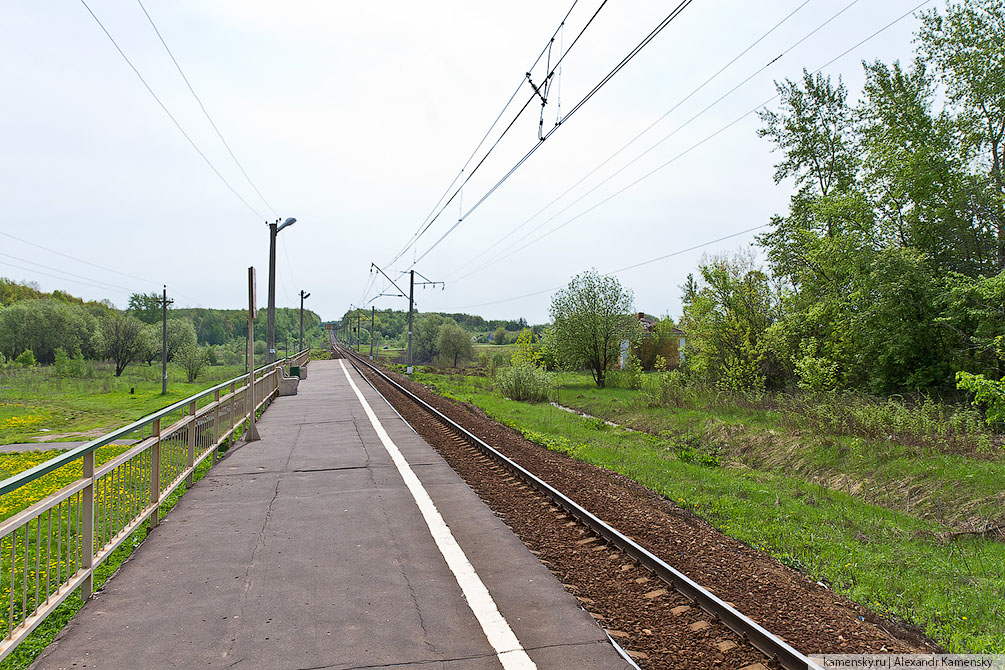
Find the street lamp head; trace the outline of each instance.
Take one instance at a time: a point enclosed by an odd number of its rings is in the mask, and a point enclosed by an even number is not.
[[[292,225],[296,222],[296,218],[292,217],[288,217],[277,229],[277,232],[288,226]]]

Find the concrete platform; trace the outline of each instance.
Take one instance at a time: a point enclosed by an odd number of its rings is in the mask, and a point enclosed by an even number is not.
[[[454,472],[351,368],[347,369],[385,431],[407,461],[531,663],[513,664],[490,643],[420,509],[347,379],[340,361],[313,361],[311,379],[301,381],[298,396],[278,398],[257,424],[263,440],[237,448],[184,496],[160,526],[38,659],[34,668],[102,668],[225,667],[302,670],[415,667],[466,670],[507,667],[582,670],[629,669],[592,618]]]

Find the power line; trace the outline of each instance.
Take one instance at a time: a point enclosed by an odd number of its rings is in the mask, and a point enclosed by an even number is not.
[[[90,8],[85,0],[79,0],[111,42],[120,55],[126,62],[140,80],[148,92],[154,99],[168,117],[202,159],[232,193],[253,213],[259,218],[265,218],[241,196],[239,192],[233,187],[199,148],[168,109],[123,51],[107,29]]]
[[[113,284],[89,277],[73,273],[49,266],[8,254],[0,252],[0,256],[2,256],[45,269],[85,280],[94,284],[101,284],[113,289],[118,289],[127,291],[131,291],[131,289]]]
[[[90,287],[103,291],[111,291],[115,293],[120,293],[124,295],[131,292],[127,290],[123,292],[116,289],[112,289],[87,282],[67,278],[47,273],[42,271],[29,268],[5,261],[0,261],[0,265],[11,267],[63,281]]]
[[[679,158],[693,150],[766,105],[779,96],[777,93],[770,98],[735,119],[710,135],[613,195],[596,205],[592,209],[621,193],[640,181],[660,170]],[[934,0],[924,0],[910,10],[901,15],[814,70],[812,74],[817,74],[856,49],[933,1]],[[770,226],[769,223],[757,226],[707,242],[628,266],[605,274],[606,275],[616,274],[706,246],[762,228]],[[562,288],[559,286],[511,298],[479,304],[462,306],[458,309],[466,309],[509,302],[537,295]]]
[[[657,173],[693,151],[779,97],[776,93],[767,99],[707,136],[622,188],[555,227],[523,245],[507,253],[513,246],[508,247],[504,252],[470,272],[457,278],[457,282],[490,267],[541,241],[545,238],[570,224]],[[657,146],[686,126],[760,72],[759,70],[693,117],[666,136],[635,159],[585,193],[558,214],[562,213],[594,191]],[[815,74],[837,61],[932,1],[926,0],[830,60],[815,70]],[[519,239],[517,244],[555,217],[553,216]],[[779,58],[806,39],[805,37],[780,55]],[[836,17],[836,15],[813,31],[811,35]],[[842,13],[859,0],[854,1],[837,14]]]
[[[606,75],[582,98],[577,102],[566,116],[561,120],[537,143],[520,159],[516,162],[504,176],[500,179],[452,226],[431,246],[416,259],[412,265],[421,260],[432,251],[448,236],[472,213],[483,203],[525,163],[543,144],[552,135],[592,98],[671,23],[685,9],[691,4],[694,0],[682,0],[678,6],[665,18]]]
[[[724,65],[716,72],[705,80],[697,87],[677,102],[673,106],[595,167],[551,201],[502,237],[481,252],[471,257],[460,266],[454,270],[454,274],[477,260],[520,230],[600,170],[637,141],[709,84],[770,35],[804,7],[813,0],[805,0],[778,22]],[[544,225],[566,211],[597,187],[595,187],[542,223]],[[821,28],[822,25],[808,35],[804,40]],[[518,239],[517,243],[527,237],[525,236]],[[780,56],[775,58],[773,62],[778,60]],[[621,168],[627,167],[630,163]],[[597,185],[601,185],[608,180]],[[505,251],[513,246],[509,246]]]
[[[159,282],[154,282],[151,280],[133,275],[88,261],[38,244],[13,235],[0,230],[0,234],[12,239],[66,258],[72,260],[103,270],[117,274],[149,284],[159,284]]]
[[[771,225],[771,223],[759,225],[686,248],[615,270],[604,273],[602,276],[610,276],[686,253],[746,234]],[[484,303],[463,306],[458,309],[466,309],[503,303],[543,294],[563,288],[563,286],[557,286],[510,298]]]
[[[528,99],[493,144],[488,151],[468,174],[451,196],[428,222],[424,224],[420,231],[392,261],[391,264],[399,258],[410,248],[414,246],[419,240],[439,218],[446,209],[461,192],[465,186],[484,163],[505,136],[534,99],[539,95],[538,88]],[[577,35],[573,41],[558,60],[553,68],[551,68],[543,81],[550,81],[556,70],[568,55],[572,49],[586,31],[592,24],[603,8],[607,4],[608,0],[603,0],[597,9]],[[454,229],[467,214],[464,214],[453,227],[449,230],[447,234]],[[537,144],[531,151],[520,163],[527,159],[536,150]],[[558,122],[553,129],[549,132],[549,136],[562,122]],[[410,267],[413,267],[422,258],[414,260]],[[535,66],[539,61],[544,52],[542,53],[535,62]],[[548,137],[547,136],[539,139],[539,144]],[[684,0],[684,3],[689,3],[693,0]],[[554,41],[554,34],[549,44]],[[492,189],[493,192],[498,185]],[[572,115],[571,112],[566,118]],[[434,246],[438,245],[439,241]],[[554,33],[557,34],[558,30]]]
[[[278,215],[276,211],[264,197],[239,161],[226,140],[208,112],[170,49],[154,21],[146,9],[141,0],[136,0],[148,20],[161,43],[164,47],[190,92],[195,99],[204,115],[232,159],[248,183],[266,206],[272,211],[274,215]]]
[[[387,265],[391,265],[399,259],[418,238],[425,229],[426,224],[457,182],[461,178],[476,155],[526,82],[525,78],[522,76],[516,88],[509,98],[462,167],[404,247]],[[548,51],[556,36],[561,31],[572,12],[578,3],[578,0],[574,0],[572,4],[547,44],[540,52],[528,71],[532,71],[540,61],[544,54]],[[524,109],[533,99],[532,95],[524,106]]]

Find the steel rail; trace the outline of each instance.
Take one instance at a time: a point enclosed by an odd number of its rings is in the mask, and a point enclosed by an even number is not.
[[[810,666],[807,657],[784,641],[658,557],[593,514],[564,494],[488,444],[408,390],[370,362],[340,347],[342,354],[347,356],[358,372],[357,362],[361,363],[412,401],[484,453],[500,463],[562,507],[604,540],[617,547],[739,635],[750,644],[788,670],[804,670]]]

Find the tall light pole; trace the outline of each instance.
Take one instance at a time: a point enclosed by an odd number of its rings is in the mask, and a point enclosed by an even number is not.
[[[271,363],[275,361],[275,286],[276,270],[275,266],[276,248],[276,239],[278,232],[296,222],[296,218],[290,217],[280,224],[278,219],[272,223],[267,223],[270,230],[269,284],[268,301],[266,362]]]
[[[304,300],[312,295],[302,290],[300,292],[300,303],[299,326],[299,346],[298,351],[303,351],[303,310]]]

